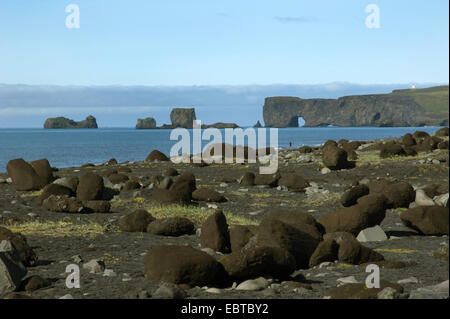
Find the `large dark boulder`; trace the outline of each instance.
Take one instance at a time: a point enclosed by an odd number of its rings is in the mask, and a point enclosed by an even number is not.
[[[145,161],[170,161],[170,160],[166,155],[161,152],[157,150],[153,150],[147,157]]]
[[[148,224],[147,228],[147,232],[151,234],[163,236],[167,236],[176,237],[184,235],[190,235],[195,233],[195,227],[193,223],[189,219],[182,217],[171,217],[169,218],[157,219]]]
[[[448,137],[449,135],[449,127],[444,127],[442,128],[437,131],[436,130],[435,136],[444,137]]]
[[[309,186],[309,183],[301,176],[294,174],[290,174],[280,178],[278,181],[278,185],[280,186],[284,186],[291,190],[295,192],[304,192],[305,188]]]
[[[194,286],[219,285],[226,283],[228,278],[223,266],[212,257],[206,253],[187,246],[166,245],[168,246],[158,246],[152,247],[145,257],[145,272],[147,280],[167,282],[177,284],[185,284],[194,287]]]
[[[34,251],[29,245],[25,236],[20,233],[10,231],[9,229],[0,226],[0,241],[7,240],[11,242],[14,249],[18,252],[21,262],[26,266],[34,266],[38,258]]]
[[[340,200],[341,204],[345,207],[348,207],[357,204],[357,200],[361,197],[369,194],[369,189],[366,185],[362,184],[352,187],[345,191]]]
[[[380,158],[385,158],[397,156],[405,156],[407,155],[402,145],[395,143],[388,143],[384,144],[380,144],[380,152],[379,154]]]
[[[231,249],[230,236],[227,223],[226,218],[222,211],[216,211],[215,213],[208,217],[202,225],[201,230],[201,237],[200,235],[201,246],[204,248],[210,248],[216,251],[224,253],[229,253]]]
[[[54,178],[53,175],[53,170],[50,165],[50,164],[47,159],[39,159],[41,160],[32,161],[28,163],[33,167],[40,180],[39,184],[42,185],[46,185],[51,182],[52,182]]]
[[[425,235],[435,235],[440,236],[445,235],[449,235],[449,207],[433,206],[429,206],[425,207],[418,207],[409,209],[403,212],[399,217],[406,226],[416,230]]]
[[[52,195],[66,195],[70,197],[70,196],[74,195],[73,191],[69,188],[61,185],[55,184],[48,184],[48,185],[44,187],[42,194],[35,200],[38,205],[42,205],[43,201]]]
[[[141,209],[120,218],[117,223],[119,227],[122,231],[129,232],[146,232],[149,224],[155,220],[155,218],[145,210]]]
[[[223,202],[227,201],[225,197],[221,194],[214,190],[205,188],[201,188],[196,190],[192,193],[192,198],[197,201],[216,202]]]
[[[40,189],[47,184],[36,172],[32,166],[21,158],[18,159],[10,160],[7,165],[7,169],[8,175],[12,180],[12,182],[16,190],[22,191],[26,191]]]
[[[250,240],[250,238],[254,236],[256,232],[256,227],[252,226],[244,225],[235,225],[230,228],[229,232],[230,238],[231,250],[232,252],[236,252],[245,247]]]
[[[348,155],[346,151],[336,146],[331,145],[324,146],[322,150],[322,158],[323,164],[327,167],[332,170],[336,170],[345,169],[350,167],[350,163],[348,161],[347,157]]]
[[[102,199],[102,196],[104,188],[104,184],[102,176],[89,172],[79,177],[79,183],[77,189],[77,199],[82,201],[93,200],[97,200]]]
[[[280,247],[274,246],[267,247],[255,246],[251,246],[232,253],[221,258],[219,261],[224,267],[229,276],[233,279],[241,281],[260,277],[269,276],[276,278],[283,279],[289,278],[289,275],[296,270],[296,265],[295,258],[286,250]]]
[[[369,183],[368,186],[370,190],[370,194],[383,194],[387,199],[388,208],[402,208],[409,207],[409,204],[415,200],[415,193],[414,188],[410,184],[406,182],[402,182],[392,181],[384,179],[374,180]]]

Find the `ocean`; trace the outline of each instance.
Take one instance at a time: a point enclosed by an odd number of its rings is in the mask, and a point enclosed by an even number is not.
[[[98,129],[54,130],[36,129],[0,129],[0,172],[5,172],[7,163],[10,159],[21,158],[27,161],[47,158],[51,165],[59,168],[80,166],[87,163],[102,163],[113,157],[119,162],[128,161],[143,161],[152,150],[157,149],[168,155],[171,148],[178,140],[170,141],[170,130],[137,130],[133,128],[100,128]],[[398,137],[418,130],[433,133],[441,127],[386,127],[380,128],[376,127],[331,127],[309,128],[300,127],[278,129],[278,147],[283,148],[289,148],[290,141],[293,147],[299,147],[303,145],[319,145],[330,139],[337,140],[344,138],[350,140],[372,140],[381,138]],[[211,140],[204,140],[202,146],[208,144]],[[269,135],[267,131],[267,141],[269,141]]]

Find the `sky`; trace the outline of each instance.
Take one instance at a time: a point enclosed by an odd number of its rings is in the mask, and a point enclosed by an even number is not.
[[[10,84],[74,86],[232,86],[287,84],[309,85],[341,82],[369,85],[424,83],[449,83],[449,2],[445,0],[420,1],[416,0],[348,0],[344,1],[326,0],[311,1],[291,0],[265,1],[167,0],[163,1],[135,0],[120,1],[108,0],[0,0],[0,84]],[[67,28],[66,19],[72,14],[65,11],[70,3],[79,7],[79,28]],[[375,4],[379,11],[379,28],[368,28],[366,21],[375,11],[365,12],[368,4]],[[153,106],[151,99],[145,105]]]

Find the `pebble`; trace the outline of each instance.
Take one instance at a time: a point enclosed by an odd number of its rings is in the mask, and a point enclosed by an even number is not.
[[[205,290],[207,292],[213,294],[221,294],[222,292],[222,290],[218,288],[209,288]]]
[[[226,183],[220,183],[220,185],[218,186],[223,187],[228,187],[228,184]]]
[[[63,296],[57,299],[74,299],[74,298],[71,294],[67,294]]]
[[[427,196],[425,192],[421,189],[417,189],[419,190],[416,190],[415,203],[419,206],[434,206],[435,204],[435,203],[432,199]]]
[[[407,278],[400,280],[397,281],[398,284],[406,284],[415,283],[419,283],[418,279],[415,277],[411,277]]]
[[[323,175],[331,173],[331,170],[327,167],[325,167],[321,169],[321,174],[323,174]]]
[[[105,269],[103,275],[103,276],[108,277],[115,277],[118,275],[111,269]]]
[[[34,213],[28,213],[27,215],[31,218],[36,218],[38,215]]]
[[[8,184],[12,184],[12,178],[8,177],[6,180],[6,181]]]
[[[261,277],[256,279],[251,280],[247,280],[239,284],[236,288],[236,290],[255,291],[263,290],[269,286],[269,281],[268,281],[264,278]]]
[[[130,281],[132,280],[131,276],[127,273],[123,273],[122,276],[122,281],[127,282],[125,281]]]
[[[182,299],[186,297],[186,292],[182,289],[176,285],[174,284],[163,282],[152,295],[152,298],[165,299]]]
[[[82,263],[83,261],[82,257],[79,255],[75,255],[70,258],[76,263]]]
[[[250,190],[247,188],[241,188],[239,189],[238,190],[238,191],[243,192],[247,192]]]
[[[343,284],[358,283],[359,283],[354,276],[350,276],[346,277],[338,278],[337,281]]]
[[[212,209],[216,209],[219,207],[215,204],[208,203],[207,206],[208,208]]]
[[[103,261],[99,259],[93,259],[88,262],[84,264],[83,265],[83,269],[85,269],[89,271],[91,273],[102,273],[105,269],[105,265]]]

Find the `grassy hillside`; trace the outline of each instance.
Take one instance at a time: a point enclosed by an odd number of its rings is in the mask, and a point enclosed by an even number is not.
[[[449,102],[449,85],[445,86],[439,86],[421,89],[417,89],[397,90],[393,91],[393,94],[399,94],[412,96],[417,103],[423,107],[426,111],[431,113],[448,114]]]

